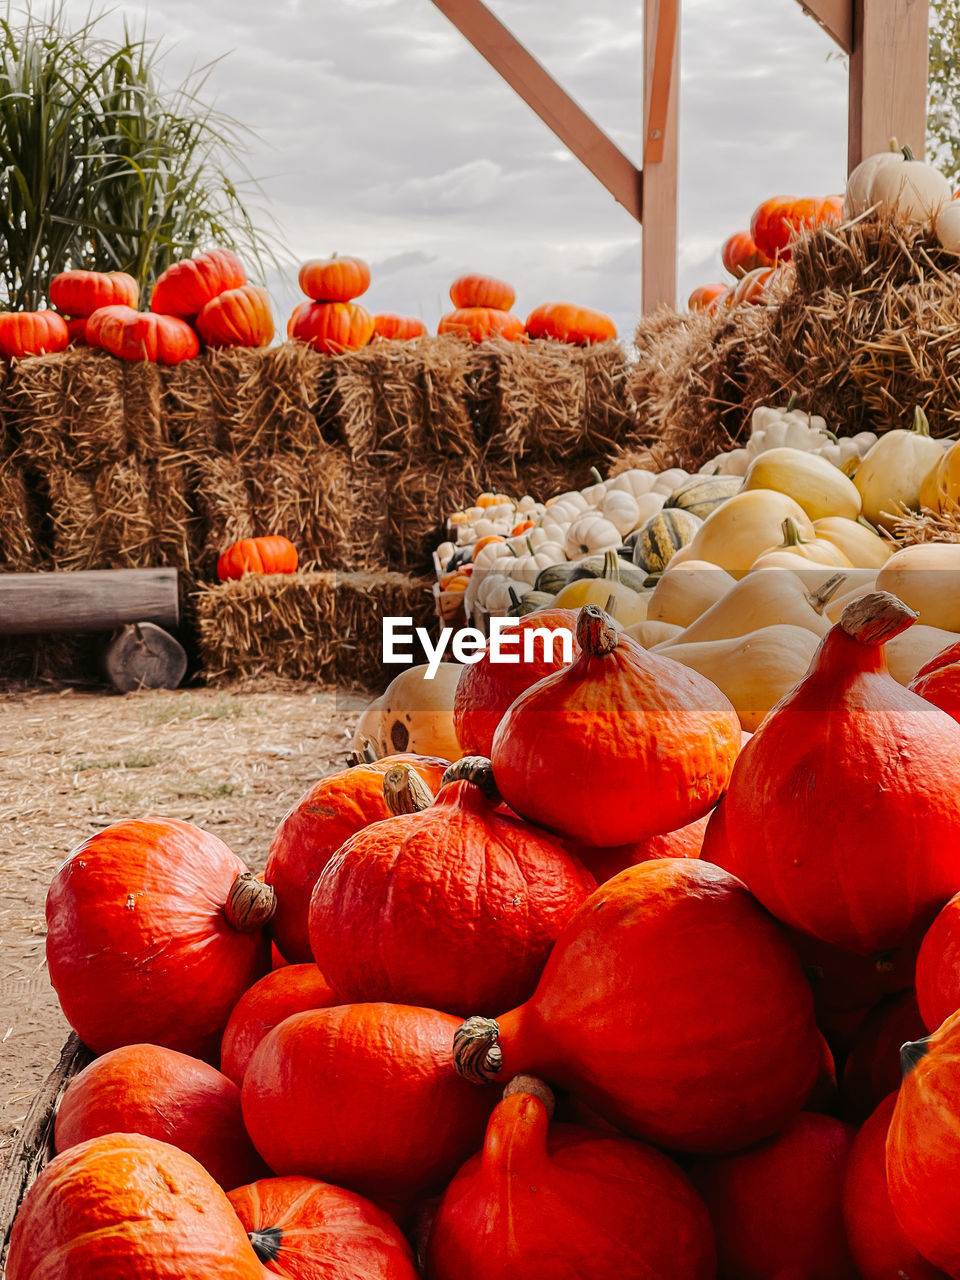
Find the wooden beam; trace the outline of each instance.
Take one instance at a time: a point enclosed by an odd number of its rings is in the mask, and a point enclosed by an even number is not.
[[[432,0],[435,5],[535,112],[563,143],[599,180],[616,200],[639,222],[642,218],[642,175],[635,165],[563,89],[481,0]]]
[[[798,0],[800,7],[822,27],[848,55],[854,50],[854,0]]]
[[[153,622],[166,627],[177,626],[179,620],[177,570],[173,568],[150,568],[46,573],[0,574],[0,635],[18,635],[57,632],[85,632],[108,631],[131,622]]]
[[[679,37],[678,0],[645,0],[644,55],[644,131],[646,156],[644,166],[644,207],[642,253],[642,308],[646,314],[662,304],[673,306],[676,301]]]
[[[896,137],[901,144],[909,144],[919,159],[925,152],[929,24],[929,0],[854,0],[854,38],[850,66],[848,145],[848,169],[852,170],[866,156],[887,149],[891,138]]]

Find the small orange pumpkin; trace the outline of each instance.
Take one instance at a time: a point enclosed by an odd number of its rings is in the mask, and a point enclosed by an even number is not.
[[[688,297],[688,308],[692,311],[713,311],[721,300],[729,297],[731,291],[728,286],[718,283],[710,283],[696,287]]]
[[[296,572],[299,562],[296,547],[286,537],[276,536],[241,539],[220,555],[217,566],[217,576],[220,582],[241,578],[248,573],[275,574],[287,574]]]
[[[318,302],[348,302],[364,293],[370,285],[371,275],[369,266],[361,259],[354,257],[339,257],[335,255],[328,259],[309,260],[301,266],[298,277],[300,287],[307,297]]]
[[[748,231],[741,231],[728,238],[723,246],[721,255],[724,267],[735,277],[739,278],[758,268],[774,265],[773,260],[760,250]]]
[[[427,332],[425,324],[419,318],[390,313],[374,315],[374,336],[387,340],[406,341],[425,336]]]
[[[52,353],[64,350],[69,343],[69,332],[64,318],[51,310],[35,312],[10,312],[0,314],[0,356],[7,359]]]
[[[466,307],[444,314],[438,325],[438,334],[453,334],[478,343],[497,337],[510,341],[522,340],[525,336],[523,321],[509,311],[482,307]]]
[[[195,321],[196,330],[207,347],[218,348],[230,346],[257,347],[268,345],[274,336],[274,325],[269,296],[263,288],[248,284],[220,293],[203,307]]]
[[[183,320],[171,315],[140,312],[121,304],[98,309],[86,320],[85,335],[88,345],[98,347],[123,360],[135,362],[144,361],[168,365],[174,365],[196,356],[199,351],[199,342],[195,331]]]
[[[247,283],[246,272],[238,257],[229,249],[214,249],[200,255],[174,263],[160,275],[151,293],[150,308],[153,313],[180,317],[184,319],[193,319],[210,300],[226,290],[238,288]]]
[[[298,306],[291,315],[287,328],[288,337],[302,341],[324,354],[337,354],[365,346],[372,338],[374,329],[373,318],[361,305],[351,302],[306,302]]]
[[[554,339],[561,342],[582,345],[611,340],[617,338],[617,330],[611,318],[605,314],[571,303],[560,302],[542,304],[531,312],[526,321],[526,332],[532,338]]]
[[[477,274],[466,274],[457,278],[450,287],[450,297],[454,307],[458,309],[479,307],[505,311],[509,311],[515,300],[515,290],[511,285],[494,277]]]
[[[139,298],[139,289],[136,281],[129,274],[122,272],[103,272],[80,270],[69,270],[60,273],[51,280],[49,295],[51,304],[64,314],[76,318],[85,318],[101,307],[118,304],[136,308]]]

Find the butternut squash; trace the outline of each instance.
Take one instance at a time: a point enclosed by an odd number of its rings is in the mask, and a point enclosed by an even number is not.
[[[783,521],[788,518],[794,521],[801,536],[805,538],[815,537],[812,523],[803,510],[790,496],[773,491],[757,489],[738,493],[709,515],[686,548],[684,559],[707,560],[725,569],[735,577],[743,577],[759,556],[781,541]]]
[[[743,729],[752,733],[771,709],[805,675],[820,641],[818,636],[806,628],[792,625],[775,625],[762,628],[736,638],[683,644],[671,643],[669,647],[658,646],[656,651],[701,673],[719,687],[735,707]]]
[[[887,664],[891,675],[902,685],[908,685],[920,669],[936,655],[957,642],[957,636],[955,632],[920,624],[915,624],[886,643]]]
[[[877,590],[890,591],[918,613],[920,624],[960,632],[960,543],[923,543],[904,548],[894,553],[877,574]]]
[[[855,519],[834,516],[813,520],[817,540],[830,542],[842,552],[853,566],[878,569],[882,566],[894,551],[896,545],[880,537]]]
[[[771,449],[757,456],[748,468],[743,484],[744,491],[759,489],[773,490],[791,496],[813,521],[830,516],[856,520],[861,510],[861,497],[855,485],[831,462],[809,451],[783,447]]]
[[[662,621],[653,621],[648,618],[647,620],[635,623],[625,628],[625,633],[634,639],[645,648],[650,648],[667,642],[682,634],[682,627]]]
[[[812,563],[841,568],[853,567],[849,560],[838,548],[828,541],[818,539],[815,535],[807,538],[802,535],[794,520],[787,518],[782,523],[783,540],[780,544],[769,548],[755,561],[753,568],[764,567],[765,555],[786,553]]]
[[[845,577],[842,572],[836,573],[817,590],[811,591],[797,575],[773,570],[760,570],[749,574],[734,585],[728,593],[699,616],[674,640],[662,646],[672,657],[674,647],[693,642],[710,642],[742,636],[765,627],[780,625],[800,626],[819,636],[823,636],[832,625],[823,612],[825,605],[844,585]]]
[[[735,580],[724,570],[706,561],[688,560],[680,564],[673,565],[660,577],[648,601],[647,620],[674,624],[681,628],[686,627],[725,595],[735,585]]]

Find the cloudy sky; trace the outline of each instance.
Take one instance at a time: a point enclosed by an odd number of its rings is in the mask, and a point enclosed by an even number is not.
[[[208,81],[206,95],[252,130],[247,164],[263,185],[263,206],[275,222],[290,267],[267,281],[281,322],[297,302],[296,263],[308,257],[354,253],[370,262],[374,281],[364,301],[373,309],[420,315],[431,329],[446,308],[448,283],[465,269],[489,272],[514,283],[521,317],[543,300],[571,300],[612,313],[623,335],[630,334],[639,312],[641,229],[427,0],[138,0],[114,5],[104,26],[126,19],[165,43],[165,76],[176,82],[195,66],[220,58]],[[680,298],[703,281],[722,278],[719,249],[726,236],[746,225],[756,203],[771,193],[824,194],[841,189],[845,173],[846,71],[828,37],[789,0],[683,0],[680,138]],[[639,162],[642,150],[642,3],[629,0],[490,0],[491,7],[629,155]],[[68,0],[68,12],[83,20],[89,0]]]

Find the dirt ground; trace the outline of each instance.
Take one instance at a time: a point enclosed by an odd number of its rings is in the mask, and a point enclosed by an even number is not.
[[[216,833],[254,870],[262,870],[274,829],[288,808],[317,778],[344,766],[349,736],[366,697],[319,690],[312,686],[278,684],[218,691],[200,689],[124,695],[70,689],[0,695],[0,1169],[31,1098],[54,1065],[68,1030],[46,975],[44,905],[48,881],[73,847],[112,821],[154,813],[184,819]]]

